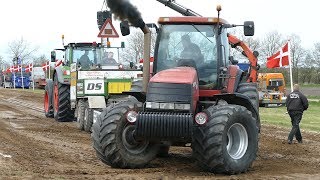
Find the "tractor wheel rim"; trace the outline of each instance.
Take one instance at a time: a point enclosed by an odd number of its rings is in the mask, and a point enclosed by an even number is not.
[[[49,110],[49,99],[47,91],[45,91],[45,101],[44,106],[45,112],[48,112]]]
[[[59,98],[58,100],[59,97],[58,92],[59,94],[58,90],[58,86],[56,83],[54,86],[54,104],[55,112],[59,111],[58,110],[59,102]]]
[[[242,158],[245,154],[247,150],[248,146],[248,134],[246,129],[243,125],[239,123],[235,123],[228,129],[227,136],[228,140],[227,147],[226,146],[228,154],[234,159],[238,159]]]
[[[128,125],[127,123],[127,125],[124,129],[122,135],[122,140],[123,144],[127,151],[128,151],[133,154],[139,154],[143,152],[148,146],[149,142],[147,141],[139,141],[139,142],[135,140],[133,135],[135,128],[133,125]]]

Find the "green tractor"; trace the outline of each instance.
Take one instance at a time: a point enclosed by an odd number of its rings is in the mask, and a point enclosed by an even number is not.
[[[51,52],[51,62],[57,62],[56,53],[59,51],[64,53],[64,59],[62,64],[54,68],[52,79],[47,79],[47,83],[45,87],[44,104],[45,117],[54,117],[56,121],[63,122],[67,122],[74,121],[76,118],[78,129],[90,132],[93,121],[94,111],[98,112],[105,108],[110,104],[116,103],[121,99],[125,99],[123,93],[121,92],[130,90],[132,82],[135,81],[142,72],[141,70],[133,69],[130,67],[125,67],[119,62],[118,57],[113,58],[113,55],[119,56],[119,48],[123,48],[125,46],[113,48],[111,47],[106,47],[98,43],[92,42],[94,43],[70,43],[62,49],[57,49]]]

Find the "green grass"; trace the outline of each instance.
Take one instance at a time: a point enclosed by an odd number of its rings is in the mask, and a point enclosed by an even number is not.
[[[318,88],[316,87],[320,88],[320,84],[298,84],[300,85],[300,89],[301,88],[307,87],[305,88],[310,87],[314,87]],[[287,83],[286,86],[287,89],[290,89],[291,88],[290,83]]]
[[[315,99],[320,100],[320,96],[310,95],[308,95],[307,98],[310,99]]]
[[[286,107],[271,108],[267,108],[261,107],[260,110],[260,115],[261,123],[266,124],[270,124],[279,126],[284,127],[291,128],[291,122],[290,118],[288,114],[286,114]],[[304,112],[301,123],[300,124],[301,129],[309,131],[313,131],[320,132],[320,102],[309,102],[309,106],[308,110]]]

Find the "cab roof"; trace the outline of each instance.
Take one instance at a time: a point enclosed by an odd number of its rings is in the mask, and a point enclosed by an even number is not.
[[[161,24],[180,24],[178,23],[185,24],[217,24],[218,22],[218,18],[214,17],[204,17],[188,16],[185,16],[181,17],[161,17],[158,19],[158,23]],[[219,23],[222,24],[227,24],[229,23],[225,20],[221,18],[219,18]]]

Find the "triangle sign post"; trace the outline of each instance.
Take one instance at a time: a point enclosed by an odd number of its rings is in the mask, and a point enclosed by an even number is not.
[[[108,18],[103,25],[97,37],[104,38],[118,38],[119,36],[116,30],[112,24],[111,20],[112,19]]]

